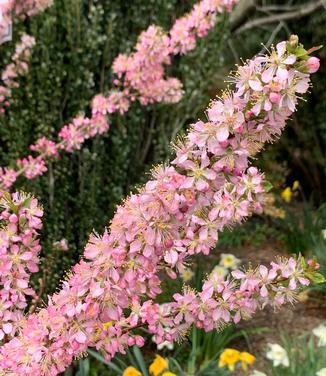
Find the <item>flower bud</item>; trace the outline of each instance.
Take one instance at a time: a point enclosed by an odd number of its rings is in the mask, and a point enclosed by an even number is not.
[[[297,47],[298,45],[299,39],[297,35],[291,35],[289,39],[289,43],[291,46],[292,47]]]
[[[272,103],[276,103],[277,104],[279,103],[281,99],[281,95],[279,93],[271,92],[269,98]]]
[[[309,73],[314,73],[318,70],[320,66],[320,62],[319,58],[315,57],[310,57],[306,62],[306,67]]]
[[[11,216],[10,214],[9,221],[11,223],[17,223],[18,219],[18,218],[16,214],[12,214]]]

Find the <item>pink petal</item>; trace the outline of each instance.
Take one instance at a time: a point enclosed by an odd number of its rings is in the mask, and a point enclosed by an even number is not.
[[[83,344],[86,342],[87,338],[84,332],[80,331],[75,335],[75,339],[78,343]]]

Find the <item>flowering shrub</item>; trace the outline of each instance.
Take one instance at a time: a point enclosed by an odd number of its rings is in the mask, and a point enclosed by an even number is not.
[[[6,66],[1,76],[3,83],[0,87],[0,112],[4,112],[6,107],[10,106],[11,90],[14,88],[18,88],[20,83],[16,80],[20,76],[26,75],[28,71],[28,65],[31,53],[31,50],[35,44],[35,39],[27,34],[23,34],[20,42],[16,45],[15,52],[12,57],[12,63]]]
[[[310,75],[318,69],[318,64],[299,43],[295,36],[288,41],[279,43],[270,55],[258,56],[239,68],[233,77],[235,87],[233,92],[225,92],[221,99],[212,102],[208,112],[208,121],[193,124],[187,136],[175,145],[176,157],[170,166],[161,166],[154,169],[152,179],[136,194],[131,195],[117,210],[110,227],[102,236],[92,234],[84,252],[84,260],[77,264],[60,291],[49,298],[48,307],[26,317],[17,336],[0,348],[0,375],[55,375],[65,370],[75,357],[82,354],[88,347],[94,347],[102,352],[107,359],[133,345],[142,346],[145,339],[135,330],[140,326],[145,326],[149,332],[155,335],[156,343],[182,339],[193,324],[208,331],[219,328],[229,323],[252,317],[256,310],[270,305],[276,308],[287,302],[294,302],[301,287],[320,277],[316,271],[318,265],[313,261],[306,263],[302,258],[278,259],[268,268],[264,266],[246,270],[236,270],[232,272],[233,279],[225,279],[213,272],[205,282],[200,293],[187,288],[173,296],[174,301],[160,305],[153,301],[160,292],[161,272],[165,270],[172,279],[189,257],[198,253],[208,254],[218,240],[218,232],[243,220],[256,211],[261,211],[268,183],[255,167],[249,167],[249,161],[263,146],[266,141],[271,141],[280,135],[288,118],[294,112],[299,97],[309,89]]]
[[[112,81],[116,87],[106,97],[101,94],[95,96],[92,101],[92,114],[90,118],[79,115],[72,120],[70,124],[63,126],[58,135],[61,141],[56,143],[44,137],[36,141],[36,145],[31,145],[30,149],[40,154],[35,158],[30,155],[22,159],[18,159],[16,168],[2,168],[0,175],[0,182],[3,189],[8,189],[14,182],[18,176],[22,175],[31,180],[47,171],[45,158],[49,159],[58,156],[58,151],[63,150],[70,152],[80,149],[85,140],[106,133],[110,127],[106,115],[118,112],[122,115],[128,111],[131,102],[138,100],[143,105],[162,102],[169,103],[179,102],[183,94],[181,82],[175,78],[166,78],[165,67],[170,64],[172,56],[190,51],[196,47],[196,37],[204,37],[211,28],[216,24],[217,14],[222,13],[226,10],[230,11],[237,0],[201,0],[189,14],[176,21],[169,34],[156,26],[151,26],[139,36],[134,53],[130,55],[119,55],[113,64],[113,72],[118,76]]]

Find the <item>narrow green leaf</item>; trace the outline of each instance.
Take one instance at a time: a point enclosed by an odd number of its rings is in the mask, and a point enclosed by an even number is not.
[[[140,350],[137,346],[133,346],[133,352],[143,376],[148,376],[148,373],[146,364],[143,356]]]
[[[98,360],[102,363],[106,365],[113,370],[117,372],[118,372],[119,375],[123,373],[123,370],[121,369],[113,363],[111,362],[106,361],[99,353],[93,350],[89,349],[88,348],[88,353],[92,356]]]

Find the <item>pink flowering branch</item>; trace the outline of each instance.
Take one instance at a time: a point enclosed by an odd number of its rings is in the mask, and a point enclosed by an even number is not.
[[[5,34],[8,26],[12,21],[12,17],[17,17],[23,19],[27,17],[33,16],[43,11],[49,7],[53,4],[53,0],[2,0],[0,6],[0,11],[2,16],[0,22],[0,38]]]
[[[129,55],[119,55],[114,62],[112,69],[116,76],[113,82],[114,88],[106,97],[101,94],[95,96],[92,101],[92,113],[91,117],[78,116],[73,119],[70,124],[63,126],[58,135],[59,141],[55,142],[43,137],[37,140],[35,144],[30,146],[31,150],[39,154],[35,157],[31,155],[17,160],[15,168],[8,167],[0,168],[0,187],[4,190],[8,190],[14,183],[19,175],[24,175],[27,179],[32,179],[43,174],[47,171],[46,161],[58,157],[60,151],[73,152],[80,149],[86,140],[107,132],[109,128],[107,116],[117,112],[122,115],[128,111],[131,103],[137,100],[143,105],[151,103],[174,103],[179,101],[183,94],[181,82],[177,78],[166,77],[166,67],[171,64],[173,55],[188,53],[196,47],[196,41],[198,37],[204,37],[215,25],[218,19],[218,15],[226,11],[230,12],[238,0],[203,0],[194,6],[191,12],[176,21],[169,33],[165,32],[159,26],[151,26],[139,36],[134,52]]]
[[[206,255],[214,248],[220,231],[241,221],[263,207],[265,184],[263,176],[255,167],[249,167],[249,160],[262,148],[264,143],[279,137],[289,117],[295,110],[299,98],[310,88],[310,74],[318,70],[319,61],[301,46],[295,36],[288,42],[281,42],[268,56],[258,56],[239,68],[232,78],[235,84],[234,91],[224,93],[221,99],[213,101],[207,112],[209,121],[193,124],[187,136],[175,145],[176,157],[170,166],[156,168],[150,181],[136,194],[131,195],[118,210],[104,236],[92,235],[85,249],[84,260],[75,265],[69,278],[64,282],[61,290],[49,298],[48,306],[34,314],[27,316],[18,335],[0,348],[0,375],[40,376],[55,375],[65,370],[74,358],[84,353],[88,347],[94,347],[110,360],[117,352],[124,353],[127,346],[143,346],[144,338],[135,330],[142,325],[156,337],[157,342],[176,340],[184,336],[191,324],[209,331],[233,321],[250,318],[256,310],[270,304],[275,307],[294,300],[301,287],[309,284],[315,277],[316,263],[306,264],[303,259],[277,260],[269,269],[263,266],[253,270],[234,272],[232,280],[223,280],[214,273],[204,283],[202,292],[198,293],[187,289],[182,294],[174,294],[174,302],[159,305],[153,301],[161,291],[160,285],[163,271],[173,279],[192,255],[202,253]]]
[[[19,43],[16,45],[15,52],[11,58],[12,62],[8,65],[5,68],[1,75],[3,83],[0,87],[0,112],[5,112],[5,109],[10,106],[10,100],[12,93],[13,88],[17,89],[19,87],[19,83],[17,79],[19,76],[23,76],[27,74],[29,68],[28,65],[30,58],[31,54],[31,50],[35,44],[35,39],[27,34],[23,34]]]
[[[4,340],[14,336],[23,318],[23,312],[27,305],[27,296],[36,298],[34,290],[29,285],[30,274],[38,271],[38,266],[39,260],[38,256],[41,249],[38,238],[38,232],[42,227],[41,219],[43,212],[39,206],[37,200],[28,195],[15,193],[11,195],[7,193],[0,200],[1,211],[0,218],[1,222],[0,237],[0,343]]]

